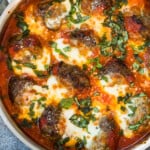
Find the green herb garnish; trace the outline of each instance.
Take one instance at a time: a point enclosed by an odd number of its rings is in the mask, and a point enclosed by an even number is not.
[[[69,109],[72,105],[74,101],[74,99],[72,98],[65,98],[67,99],[62,99],[60,103],[60,107],[67,109]]]
[[[80,128],[87,128],[87,127],[89,123],[89,121],[84,117],[78,114],[76,114],[72,116],[69,120],[75,125]]]

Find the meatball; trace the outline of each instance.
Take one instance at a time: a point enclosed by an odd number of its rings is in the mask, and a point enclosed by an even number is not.
[[[15,51],[16,49],[16,51],[21,49],[22,48],[36,48],[34,47],[39,48],[37,47],[41,48],[42,46],[39,40],[35,35],[31,35],[26,37],[20,37],[19,33],[18,35],[16,35],[10,38],[9,41],[10,45],[9,46],[14,48]]]
[[[132,77],[132,74],[128,67],[120,60],[114,59],[111,60],[107,63],[106,64],[102,69],[100,72],[101,76],[102,75],[113,73],[118,73],[122,75],[127,78],[130,77]]]
[[[38,8],[38,12],[39,10],[40,15],[44,16],[44,15],[48,9],[52,4],[52,1],[54,0],[43,0],[39,2],[37,6]]]
[[[34,84],[34,81],[29,78],[25,77],[13,76],[9,79],[8,87],[8,91],[10,100],[13,102],[14,102],[17,97],[21,96],[24,90]]]
[[[61,113],[60,109],[57,108],[53,106],[50,106],[46,108],[42,114],[39,120],[39,127],[41,131],[44,135],[48,136],[52,139],[58,139],[60,138],[60,134],[58,126],[59,121],[60,117],[60,113]]]
[[[135,124],[142,119],[142,118],[150,113],[149,107],[150,105],[149,101],[150,101],[148,97],[146,96],[142,97],[135,97],[131,98],[131,102],[135,105],[132,106],[136,108],[134,113],[129,121],[131,124]],[[130,106],[128,103],[128,107],[130,107]]]
[[[88,0],[82,0],[81,3],[81,7],[82,11],[86,14],[90,14],[90,13],[98,8],[102,8],[103,10],[106,9],[110,8],[112,5],[112,0],[92,0],[86,1]]]
[[[19,35],[14,35],[16,36],[11,37],[9,41],[10,43],[9,47],[9,51],[10,57],[14,58],[14,57],[18,55],[18,57],[14,59],[17,60],[22,63],[27,63],[31,61],[33,60],[31,59],[35,59],[35,57],[40,59],[42,56],[43,51],[42,49],[42,45],[38,38],[34,35],[31,35],[26,37],[18,38]],[[19,57],[22,55],[23,55],[23,57]]]
[[[92,7],[91,5],[92,10],[96,9],[98,7],[103,7],[104,9],[109,8],[112,6],[112,0],[93,0],[92,3]]]
[[[90,30],[81,30],[77,29],[77,30],[72,31],[70,37],[71,35],[71,38],[82,42],[83,43],[87,46],[91,47],[96,46],[96,39],[93,34]]]
[[[42,17],[47,28],[54,30],[60,29],[59,28],[61,25],[62,21],[68,14],[70,10],[71,6],[70,1],[65,1],[68,2],[66,6],[66,3],[62,1],[63,2],[59,1],[57,2],[50,0],[45,0],[43,3],[43,1],[38,4],[38,8],[39,12]]]
[[[99,125],[101,129],[105,132],[109,132],[113,130],[115,125],[114,126],[114,121],[111,119],[107,117],[103,117],[100,121]]]
[[[65,83],[67,84],[71,84],[74,88],[80,89],[87,88],[90,86],[90,82],[88,77],[84,71],[77,66],[75,65],[66,64],[63,62],[61,62],[53,66],[53,70],[57,70],[57,74],[60,79]]]

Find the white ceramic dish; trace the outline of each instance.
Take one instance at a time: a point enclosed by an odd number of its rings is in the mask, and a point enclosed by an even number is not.
[[[0,101],[0,114],[3,120],[7,126],[15,136],[19,139],[26,145],[33,150],[44,150],[44,148],[43,148],[34,142],[20,130],[11,118],[7,112],[1,100]],[[7,1],[11,3],[7,6],[7,7],[3,13],[0,17],[0,33],[1,33],[4,26],[6,22],[12,13],[16,8],[22,0],[9,0]],[[144,150],[150,146],[150,138],[149,138],[141,144],[139,144],[135,147],[131,149],[133,150]]]

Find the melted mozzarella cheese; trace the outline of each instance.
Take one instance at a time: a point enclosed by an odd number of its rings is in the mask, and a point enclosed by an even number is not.
[[[101,134],[102,131],[101,130],[99,126],[99,124],[94,124],[94,122],[90,122],[87,128],[88,128],[88,132],[87,133],[87,129],[83,129],[78,127],[71,123],[72,122],[68,119],[72,118],[70,117],[75,114],[75,110],[71,109],[67,109],[69,110],[63,110],[63,115],[66,121],[66,125],[65,132],[63,136],[65,139],[65,137],[69,137],[73,139],[77,139],[78,138],[82,139],[86,138],[87,143],[86,143],[85,147],[88,149],[90,149],[91,146],[92,148],[92,143],[94,142],[94,138]],[[99,113],[96,115],[100,116],[97,118],[100,118],[101,114]]]
[[[29,63],[34,65],[36,66],[36,70],[41,71],[45,71],[45,69],[46,71],[45,66],[49,66],[51,61],[50,53],[48,49],[44,47],[43,49],[42,56],[39,58],[33,59],[29,61]],[[18,75],[26,74],[34,76],[36,76],[36,75],[33,68],[27,67],[22,64],[19,64],[14,61],[12,61],[12,65],[14,72]],[[23,52],[19,53],[17,53],[13,59],[16,60],[20,60],[21,62],[20,58],[24,59],[22,58],[26,57],[23,55],[27,55]],[[28,52],[30,53],[29,50]]]
[[[47,94],[48,94],[47,89],[41,87],[37,85],[34,85],[30,87],[29,92],[28,90],[24,92],[22,96],[21,95],[21,100],[19,100],[23,103],[19,104],[18,104],[20,109],[19,118],[22,119],[26,119],[31,120],[33,118],[39,118],[44,110],[44,107],[46,103],[47,98],[46,100]],[[31,111],[31,106],[33,107]],[[31,112],[33,112],[32,116],[31,113]]]
[[[115,113],[115,118],[118,124],[123,131],[125,136],[129,138],[133,135],[133,131],[132,131],[128,129],[129,125],[129,121],[131,118],[127,115],[130,113],[131,113],[129,109],[124,113],[122,112],[121,107],[122,106],[124,106],[124,103],[123,105],[118,103],[117,100],[118,102],[117,98],[120,96],[125,96],[129,89],[129,85],[124,83],[115,83],[114,85],[113,81],[113,77],[112,79],[111,75],[106,75],[106,76],[108,80],[107,82],[103,80],[100,81],[101,85],[103,86],[104,90],[105,91],[109,94],[113,95],[115,98],[115,102],[114,100],[115,106],[116,107],[111,108]]]
[[[25,19],[24,17],[25,22],[27,22],[29,29],[31,34],[35,34],[40,36],[41,37],[46,40],[48,38],[49,32],[49,31],[45,26],[41,18],[39,18],[36,16],[34,16],[34,6],[32,5],[30,5],[25,12]]]
[[[91,51],[87,51],[87,52],[84,56],[81,51],[83,50],[85,51],[84,49],[80,49],[75,47],[71,47],[70,46],[69,44],[65,44],[63,41],[63,39],[59,39],[55,41],[57,44],[57,48],[61,50],[67,57],[67,58],[59,54],[54,48],[52,52],[55,58],[60,61],[63,61],[70,64],[81,66],[84,64],[86,64],[88,62],[88,58],[92,53]],[[69,51],[66,52],[63,50],[65,47],[70,47]]]
[[[103,87],[106,92],[110,94],[115,96],[117,98],[119,96],[125,95],[127,90],[129,87],[129,85],[127,84],[122,83],[124,84],[117,84],[115,83],[114,85],[113,80],[110,75],[106,75],[106,77],[108,80],[109,81],[101,80],[100,83]]]
[[[57,78],[58,77],[56,77],[52,75],[53,76],[50,76],[47,82],[48,88],[49,90],[48,97],[50,101],[53,100],[57,103],[59,103],[61,99],[73,96],[73,91],[69,90],[68,88],[61,84],[60,83]]]

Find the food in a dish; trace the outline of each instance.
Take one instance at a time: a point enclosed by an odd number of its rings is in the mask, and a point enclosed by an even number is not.
[[[0,88],[1,98],[10,115],[21,129],[32,139],[40,145],[49,150],[120,150],[133,147],[141,142],[149,134],[150,124],[150,2],[145,0],[44,0],[23,0],[8,20],[0,37]]]

